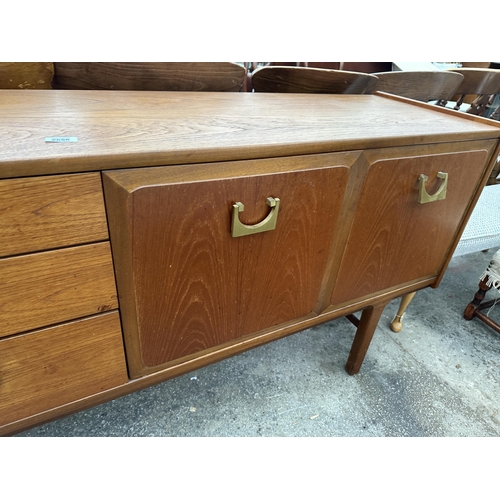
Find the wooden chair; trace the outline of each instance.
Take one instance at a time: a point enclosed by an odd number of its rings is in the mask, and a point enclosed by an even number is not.
[[[290,66],[307,67],[339,70],[359,72],[366,73],[370,73],[390,71],[392,66],[392,62],[269,62],[267,63],[247,63],[254,66],[253,70],[257,69],[257,66],[267,65],[276,66]]]
[[[376,91],[380,91],[405,97],[425,102],[434,101],[448,101],[452,98],[464,77],[460,74],[447,71],[392,71],[390,72],[374,73],[379,79]]]
[[[469,321],[476,317],[496,332],[500,334],[500,324],[496,321],[492,319],[489,315],[482,312],[484,309],[488,309],[494,306],[498,303],[499,299],[494,299],[483,302],[487,293],[491,288],[495,288],[500,292],[500,249],[492,257],[488,266],[480,278],[478,289],[474,296],[473,300],[468,304],[463,314],[464,318]]]
[[[254,92],[289,93],[354,94],[372,94],[378,82],[377,77],[370,74],[355,72],[304,67],[278,66],[264,66],[254,71],[251,76]]]
[[[491,115],[499,115],[500,111],[491,108],[497,94],[500,94],[500,70],[496,69],[482,68],[456,68],[446,71],[462,74],[464,77],[454,96],[450,100],[454,102],[453,109],[460,110],[472,114],[489,117]]]
[[[86,63],[82,62],[56,62],[53,84],[54,89],[124,90],[177,91],[241,91],[245,82],[246,70],[241,64],[227,62],[110,62]]]
[[[27,63],[12,62],[10,63],[0,63],[0,89],[50,89],[54,73],[54,67],[52,62],[43,62]]]

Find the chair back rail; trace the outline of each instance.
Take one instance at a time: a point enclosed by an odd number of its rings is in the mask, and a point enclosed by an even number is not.
[[[446,71],[463,74],[464,78],[456,91],[456,93],[451,99],[455,104],[454,109],[461,109],[463,104],[471,104],[464,112],[481,116],[487,116],[491,114],[491,107],[496,95],[500,93],[500,70],[496,69],[482,68],[454,68]],[[499,114],[493,109],[493,115]]]
[[[244,66],[236,63],[226,62],[102,62],[94,63],[76,62],[56,62],[53,84],[54,89],[126,90],[177,91],[241,91],[245,82],[246,70]]]
[[[460,74],[446,71],[393,71],[389,72],[375,73],[379,80],[376,90],[401,96],[425,102],[432,101],[450,100],[452,98],[464,77]]]
[[[378,80],[376,76],[369,74],[356,72],[305,67],[277,66],[264,66],[252,72],[252,85],[255,92],[286,93],[308,93],[331,94],[372,94],[377,84]]]

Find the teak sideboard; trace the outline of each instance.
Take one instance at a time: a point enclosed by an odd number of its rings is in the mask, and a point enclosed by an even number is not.
[[[385,304],[404,294],[439,283],[499,151],[500,127],[488,120],[388,95],[338,95],[37,90],[29,91],[3,90],[0,99],[0,434],[8,435],[146,387],[323,322],[361,312],[346,368],[349,374],[358,373]]]

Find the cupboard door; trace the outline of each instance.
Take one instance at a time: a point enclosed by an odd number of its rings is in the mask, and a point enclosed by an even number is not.
[[[421,278],[437,276],[448,254],[491,155],[492,143],[482,143],[488,148],[463,151],[451,151],[440,153],[446,147],[436,146],[434,155],[427,146],[425,154],[418,155],[418,149],[414,147],[413,156],[387,158],[376,158],[372,161],[365,181],[331,299],[331,304],[339,304]],[[440,189],[444,180],[438,177],[439,172],[448,173],[445,199],[424,203],[419,203],[419,176],[423,174],[429,178],[424,184],[428,193],[434,196]],[[384,154],[391,155],[391,149]]]
[[[110,229],[129,366],[132,376],[151,371],[155,367],[223,344],[264,329],[311,314],[318,301],[331,244],[349,176],[345,161],[350,155],[343,154],[316,161],[297,160],[310,169],[266,173],[280,161],[235,162],[240,176],[197,180],[196,173],[187,178],[171,167],[108,173],[104,174],[105,196],[110,218]],[[280,198],[276,229],[233,238],[231,231],[232,206],[240,201],[245,207],[239,218],[245,225],[255,225],[267,217],[272,209],[266,203],[267,197]],[[213,165],[210,172],[218,172],[218,165]]]

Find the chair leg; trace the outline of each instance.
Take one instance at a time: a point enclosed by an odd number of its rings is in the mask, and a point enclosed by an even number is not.
[[[400,304],[398,311],[390,325],[391,330],[395,332],[400,332],[402,328],[402,319],[406,310],[406,309],[412,300],[416,293],[417,292],[413,292],[402,296]]]
[[[487,286],[488,276],[486,276],[479,284],[479,288],[474,297],[473,301],[468,304],[463,315],[466,320],[471,320],[475,317],[483,322],[495,331],[500,334],[500,325],[486,314],[481,311],[497,305],[498,299],[491,300],[483,302],[487,292],[493,287],[488,285]]]
[[[491,287],[486,284],[488,280],[488,276],[487,276],[481,280],[479,284],[479,288],[476,293],[473,300],[468,304],[465,310],[463,315],[466,320],[472,320],[478,311],[482,308],[481,303],[485,298],[487,292]]]
[[[363,310],[356,333],[345,368],[349,375],[353,375],[359,372],[379,320],[381,316],[386,304],[375,307],[371,307]]]

